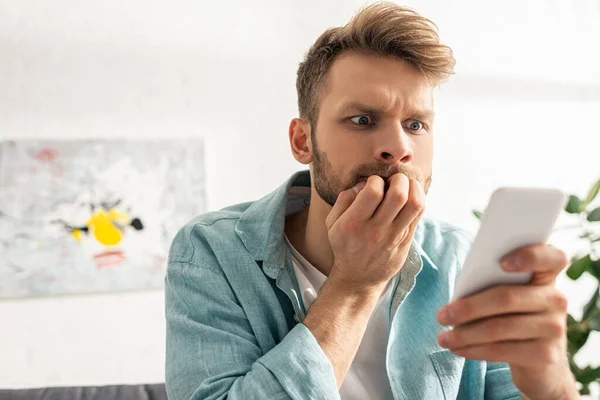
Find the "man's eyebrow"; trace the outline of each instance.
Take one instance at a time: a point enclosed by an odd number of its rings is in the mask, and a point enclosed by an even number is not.
[[[411,117],[409,118],[413,118],[417,120],[426,120],[431,121],[433,120],[435,116],[435,112],[431,109],[416,109],[412,108],[406,113]]]
[[[385,113],[384,109],[377,106],[362,103],[357,101],[354,101],[343,104],[340,108],[340,112],[343,114],[350,113],[377,115],[380,115]],[[407,111],[407,115],[411,118],[422,120],[434,120],[435,112],[431,109],[423,109],[411,108]]]
[[[376,106],[361,103],[356,101],[352,101],[344,104],[340,108],[340,112],[344,114],[347,113],[354,113],[375,114],[375,115],[384,113],[383,109]]]

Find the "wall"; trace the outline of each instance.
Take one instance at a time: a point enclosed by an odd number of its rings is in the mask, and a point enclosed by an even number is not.
[[[208,206],[212,209],[263,196],[299,167],[289,152],[287,129],[290,119],[296,116],[295,70],[305,51],[323,29],[345,22],[362,1],[231,1],[225,2],[89,0],[85,2],[62,0],[46,3],[29,0],[0,0],[0,138],[94,138],[205,137],[207,145]],[[484,2],[427,0],[407,2],[439,25],[443,39],[453,47],[458,61],[456,76],[439,91],[437,103],[435,179],[428,201],[428,213],[472,230],[477,228],[469,210],[483,207],[491,191],[499,185],[548,185],[583,194],[599,175],[600,123],[600,6],[597,1],[559,2],[538,1],[497,3],[495,8]],[[0,387],[17,387],[149,382],[164,381],[164,324],[162,291],[139,292],[0,301]],[[592,281],[573,284],[562,277],[558,286],[568,294],[574,313],[591,292]],[[600,342],[595,336],[580,358],[585,361],[600,353]],[[578,249],[568,236],[556,239],[571,253]]]

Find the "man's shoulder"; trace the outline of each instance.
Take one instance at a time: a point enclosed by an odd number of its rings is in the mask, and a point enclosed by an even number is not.
[[[173,238],[169,251],[169,261],[201,263],[203,257],[210,257],[214,243],[227,243],[234,247],[239,240],[235,232],[235,226],[243,214],[254,202],[246,202],[229,206],[219,210],[207,212],[197,215],[182,226]]]

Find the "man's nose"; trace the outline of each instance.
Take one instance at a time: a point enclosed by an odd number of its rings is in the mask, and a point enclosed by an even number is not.
[[[406,164],[413,160],[413,152],[410,141],[407,134],[401,126],[388,130],[385,134],[381,135],[381,141],[376,148],[375,153],[375,159],[380,162],[388,164],[398,164],[396,163]]]

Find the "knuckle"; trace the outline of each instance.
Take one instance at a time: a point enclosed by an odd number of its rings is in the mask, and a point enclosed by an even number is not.
[[[415,210],[419,212],[423,211],[425,207],[425,203],[423,199],[420,197],[413,196],[409,202],[411,207]]]
[[[369,241],[374,244],[377,245],[381,244],[385,235],[384,234],[384,230],[380,227],[375,227],[370,230],[369,235]]]
[[[568,300],[565,295],[560,292],[556,291],[554,295],[553,296],[552,301],[556,310],[562,313],[566,313],[568,306]]]
[[[556,337],[561,337],[565,335],[566,333],[566,323],[562,319],[554,318],[548,324],[547,329],[551,336]]]
[[[389,187],[387,195],[392,196],[396,201],[402,203],[406,203],[408,200],[408,193],[400,187],[396,185],[392,186]]]

